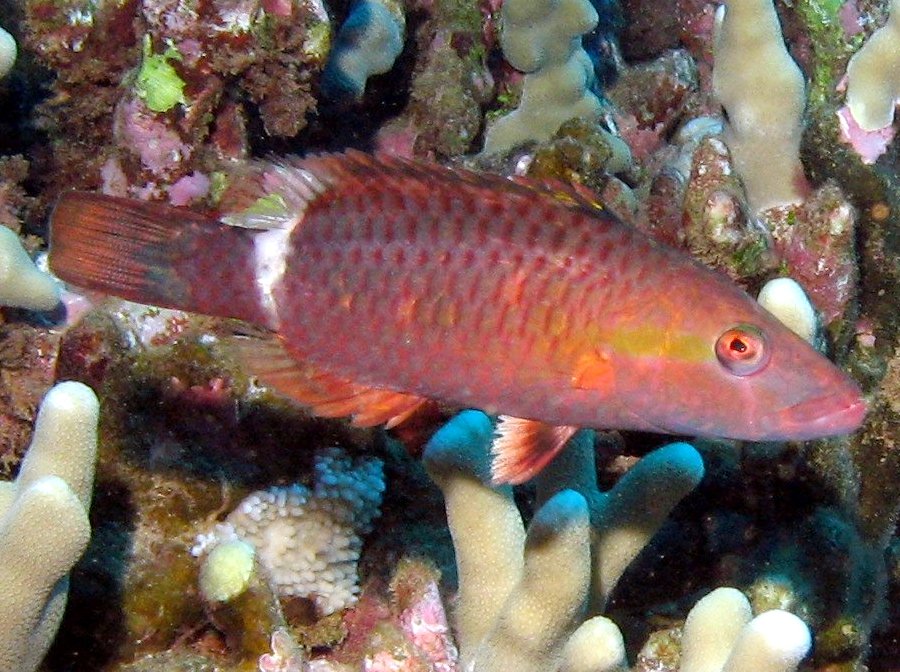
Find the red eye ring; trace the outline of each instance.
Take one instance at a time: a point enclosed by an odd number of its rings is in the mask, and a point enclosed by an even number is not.
[[[715,346],[716,355],[720,363],[731,373],[738,376],[745,376],[753,374],[761,370],[768,363],[770,356],[770,348],[763,332],[755,326],[746,324],[739,324],[725,331],[717,340]]]

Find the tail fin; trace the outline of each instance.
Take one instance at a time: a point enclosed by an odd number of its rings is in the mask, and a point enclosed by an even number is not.
[[[183,209],[160,204],[89,193],[71,192],[62,196],[51,217],[50,267],[58,276],[74,285],[111,294],[137,302],[218,316],[244,319],[267,327],[269,318],[262,307],[255,275],[254,232],[228,226],[208,217]]]

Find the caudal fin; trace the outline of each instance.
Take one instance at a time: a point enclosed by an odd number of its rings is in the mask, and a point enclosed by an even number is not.
[[[71,192],[62,196],[51,217],[49,262],[51,269],[62,279],[76,286],[107,293],[137,302],[218,316],[239,318],[265,325],[268,318],[261,306],[255,275],[253,232],[228,226],[208,217],[183,209],[160,204],[89,193]]]

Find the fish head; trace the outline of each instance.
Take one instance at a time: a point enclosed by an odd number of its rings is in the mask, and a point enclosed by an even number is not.
[[[620,380],[631,392],[627,410],[638,425],[661,432],[758,441],[805,440],[850,433],[861,425],[867,409],[859,388],[852,379],[743,292],[729,285],[716,299],[684,316],[658,323],[660,346],[650,357],[640,352],[641,366],[624,367],[637,373],[631,381]]]

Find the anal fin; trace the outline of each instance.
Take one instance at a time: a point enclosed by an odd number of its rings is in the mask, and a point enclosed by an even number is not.
[[[506,483],[519,484],[529,480],[544,468],[562,449],[578,428],[574,426],[554,426],[539,421],[500,415],[492,448],[493,458],[491,468],[492,481],[496,484]]]
[[[274,334],[245,336],[234,338],[239,357],[251,374],[280,393],[309,407],[317,416],[333,418],[351,416],[353,424],[360,427],[369,427],[384,424],[388,429],[399,425],[429,400],[424,397],[361,385],[334,375],[305,361],[293,352]]]

